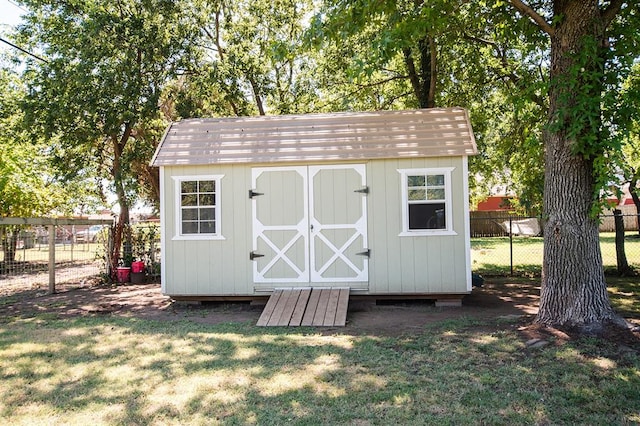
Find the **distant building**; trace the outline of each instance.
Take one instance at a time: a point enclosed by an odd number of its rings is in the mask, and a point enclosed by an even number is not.
[[[501,195],[502,196],[490,196],[483,201],[479,202],[477,206],[473,211],[510,211],[514,210],[512,206],[512,202],[514,199],[514,197]]]

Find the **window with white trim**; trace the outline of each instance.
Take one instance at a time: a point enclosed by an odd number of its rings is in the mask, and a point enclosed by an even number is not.
[[[451,197],[451,173],[454,168],[435,168],[433,169],[404,169],[398,170],[402,176],[403,227],[402,236],[430,235],[437,235],[454,234],[452,226]]]
[[[174,177],[176,189],[177,208],[176,221],[176,238],[211,238],[220,237],[220,181],[222,176],[206,176]]]

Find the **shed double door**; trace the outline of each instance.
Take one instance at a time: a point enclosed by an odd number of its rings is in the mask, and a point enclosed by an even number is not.
[[[368,259],[366,211],[366,186],[365,165],[346,165],[257,168],[252,169],[252,188],[250,195],[252,202],[253,228],[253,250],[249,256],[253,261],[253,276],[256,283],[362,283],[368,283]]]

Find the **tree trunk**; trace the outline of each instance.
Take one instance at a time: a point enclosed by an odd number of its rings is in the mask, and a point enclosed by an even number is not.
[[[640,237],[640,197],[638,196],[637,189],[636,185],[638,180],[634,171],[634,177],[630,180],[629,185],[629,192],[631,196],[635,206],[636,210],[636,221],[638,233]]]
[[[435,44],[435,40],[431,37],[427,37],[419,41],[420,57],[420,71],[422,84],[420,104],[424,107],[429,108],[435,108],[435,91],[437,66],[436,62],[437,58],[437,50]]]
[[[15,258],[17,250],[17,244],[20,228],[12,226],[10,227],[2,227],[5,228],[0,235],[1,244],[4,255],[4,260],[5,266],[15,263]]]
[[[603,64],[595,59],[590,62],[594,68],[576,72],[576,57],[585,53],[585,40],[595,39],[604,45],[604,29],[597,1],[568,0],[554,2],[554,15],[561,17],[551,37],[551,76],[549,122],[544,134],[545,156],[544,211],[546,219],[544,238],[544,252],[540,307],[536,321],[547,325],[575,326],[588,330],[600,329],[605,322],[620,320],[612,309],[608,297],[599,242],[599,228],[597,219],[591,215],[595,189],[593,160],[591,155],[575,154],[576,144],[581,143],[581,137],[597,135],[599,126],[586,119],[576,124],[576,117],[568,114],[576,110],[576,100],[591,97],[590,107],[600,116],[599,100],[601,92],[601,81],[580,81],[601,72],[596,67]],[[566,79],[577,74],[578,82],[572,81],[573,89]],[[583,127],[576,133],[576,125]]]
[[[413,55],[412,49],[408,48],[403,49],[404,59],[407,70],[408,77],[412,87],[415,96],[418,101],[420,108],[431,108],[435,107],[435,87],[437,79],[437,50],[435,40],[430,37],[426,37],[418,41],[419,61],[419,71],[416,67]]]
[[[614,209],[615,235],[616,258],[617,262],[617,271],[619,276],[627,276],[632,273],[627,261],[625,249],[625,233],[624,218],[620,209]]]
[[[122,153],[128,141],[131,131],[130,125],[127,123],[124,134],[119,141],[115,136],[111,138],[114,152],[112,168],[112,173],[117,200],[120,208],[119,216],[115,228],[113,238],[113,249],[110,255],[110,260],[112,273],[115,273],[117,267],[121,259],[127,267],[131,260],[131,236],[129,227],[130,221],[129,203],[127,199],[123,180],[121,159]],[[121,258],[121,247],[125,247]]]

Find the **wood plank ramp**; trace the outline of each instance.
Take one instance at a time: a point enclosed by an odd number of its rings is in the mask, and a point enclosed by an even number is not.
[[[345,326],[350,289],[346,288],[290,288],[284,289],[280,288],[273,291],[258,321],[256,326]]]

